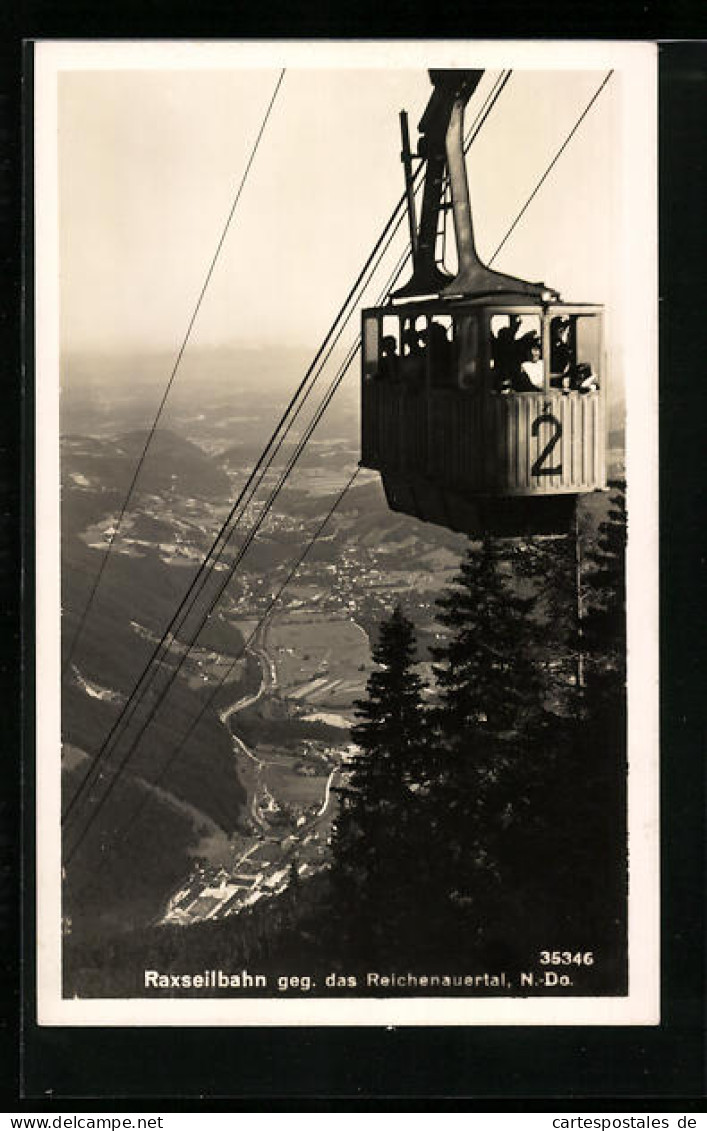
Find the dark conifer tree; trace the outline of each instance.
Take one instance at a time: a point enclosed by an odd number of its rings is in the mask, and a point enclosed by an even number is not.
[[[519,846],[510,831],[527,827],[532,790],[545,740],[546,718],[540,665],[537,658],[538,636],[533,614],[536,598],[520,596],[510,581],[508,567],[489,538],[481,546],[471,546],[451,589],[439,601],[439,619],[449,635],[446,643],[432,651],[441,701],[435,715],[437,742],[435,802],[436,812],[434,857],[438,866],[437,888],[448,900],[440,920],[461,923],[479,941],[490,934],[490,925],[496,924],[514,894],[508,878],[513,869],[512,849]]]
[[[528,780],[526,820],[508,831],[505,848],[509,864],[507,882],[513,893],[516,910],[524,920],[524,939],[530,954],[549,937],[563,939],[565,948],[577,943],[575,921],[582,896],[576,869],[577,841],[576,831],[584,801],[583,766],[576,738],[581,719],[584,660],[579,527],[585,525],[581,515],[576,529],[565,537],[534,538],[515,546],[512,557],[515,575],[534,592],[540,641],[537,656],[542,675],[545,717],[542,749],[536,750],[536,761]]]
[[[612,491],[607,519],[600,524],[595,545],[589,549],[585,571],[587,613],[584,626],[584,637],[588,663],[587,684],[592,696],[597,696],[599,683],[609,695],[623,697],[626,672],[626,623],[625,568],[627,524],[625,498],[625,483],[614,479],[609,485]]]
[[[537,700],[538,681],[535,650],[537,638],[531,617],[535,604],[534,596],[522,597],[513,588],[498,551],[489,538],[479,547],[471,545],[451,588],[438,601],[438,619],[448,632],[448,642],[433,650],[435,676],[441,692],[442,711],[438,721],[453,748],[472,733],[502,734],[517,726],[522,713]]]
[[[339,789],[339,813],[334,826],[332,880],[336,906],[352,957],[389,957],[394,940],[399,954],[413,916],[420,916],[417,895],[417,869],[422,833],[420,798],[426,787],[426,729],[422,679],[415,672],[416,646],[413,626],[398,607],[381,625],[379,642],[372,655],[377,667],[368,678],[366,699],[356,703],[358,721],[351,734],[359,750],[349,762],[346,784]]]
[[[608,957],[623,954],[625,947],[627,883],[627,793],[626,630],[625,569],[626,524],[625,484],[613,480],[609,513],[599,529],[595,544],[589,549],[585,573],[586,595],[586,615],[584,621],[585,679],[581,694],[581,712],[576,745],[582,759],[584,795],[583,827],[576,830],[582,857],[577,863],[577,873],[586,893],[583,905],[585,931],[593,930]]]
[[[562,950],[602,952],[602,960],[587,982],[596,992],[600,975],[605,977],[608,993],[620,983],[626,898],[626,839],[625,584],[624,580],[625,510],[621,484],[613,484],[614,492],[607,517],[595,533],[585,520],[577,556],[581,575],[575,574],[573,539],[531,545],[521,570],[534,581],[545,610],[543,624],[548,655],[557,654],[558,664],[549,686],[553,717],[529,809],[531,818],[517,836],[524,850],[515,849],[516,885],[523,891],[537,945],[550,936]]]
[[[581,614],[583,604],[581,586],[581,527],[585,524],[580,520],[576,529],[562,537],[536,537],[524,540],[513,547],[511,557],[515,577],[536,599],[535,610],[540,631],[538,658],[543,669],[548,708],[560,715],[574,715],[577,709],[576,688],[582,679],[583,657]]]

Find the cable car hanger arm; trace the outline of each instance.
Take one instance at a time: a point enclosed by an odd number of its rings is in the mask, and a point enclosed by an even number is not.
[[[408,203],[411,234],[413,268],[411,279],[391,297],[396,299],[435,294],[447,297],[492,294],[526,295],[539,302],[557,298],[558,294],[540,282],[531,282],[495,271],[483,264],[476,250],[464,147],[464,110],[485,72],[477,70],[430,70],[430,76],[434,89],[419,124],[418,156],[426,159],[424,191],[419,227],[408,195]],[[443,188],[447,174],[450,180],[458,269],[456,277],[452,276],[436,262],[436,242],[442,203]],[[406,119],[401,116],[403,135],[403,161],[407,174],[410,158]]]

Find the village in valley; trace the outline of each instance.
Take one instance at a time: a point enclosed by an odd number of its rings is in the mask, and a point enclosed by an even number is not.
[[[180,663],[179,680],[195,691],[223,682],[214,709],[232,744],[234,765],[246,799],[233,831],[216,833],[211,822],[195,820],[195,843],[188,849],[192,865],[176,890],[168,894],[152,922],[183,925],[231,916],[326,866],[339,786],[345,778],[356,701],[364,696],[377,622],[400,600],[428,635],[434,634],[434,599],[445,576],[451,579],[459,556],[439,542],[460,540],[402,518],[398,533],[381,540],[374,513],[386,506],[370,473],[361,475],[360,498],[335,515],[312,554],[278,596],[290,569],[292,553],[318,525],[333,490],[347,480],[352,464],[351,444],[343,440],[326,444],[326,474],[318,467],[302,469],[282,504],[263,521],[254,562],[247,555],[211,619],[210,631],[219,628],[216,643],[198,640],[190,650],[176,638],[170,650],[169,664]],[[199,496],[184,494],[180,478],[163,465],[156,489],[142,492],[139,503],[117,528],[117,514],[100,512],[102,446],[95,438],[71,436],[64,441],[66,498],[92,497],[95,518],[77,533],[84,550],[98,552],[110,544],[115,558],[157,561],[174,576],[187,578],[209,547],[212,530],[222,522],[231,503],[214,489]],[[72,667],[73,680],[88,696],[121,705],[125,697],[94,672],[81,669],[80,659]],[[248,471],[231,458],[219,466],[217,452],[208,444],[198,448],[206,468],[216,467],[234,498]],[[159,628],[132,617],[130,633],[152,646],[159,643]],[[244,531],[258,519],[259,506],[256,500],[243,512]],[[229,567],[228,551],[214,568],[223,575]],[[229,632],[246,646],[228,651]],[[111,460],[121,446],[111,445]]]

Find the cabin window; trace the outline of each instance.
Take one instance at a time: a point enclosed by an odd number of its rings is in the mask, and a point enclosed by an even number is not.
[[[456,322],[455,344],[458,361],[458,383],[460,388],[470,391],[480,388],[481,369],[479,323],[476,315],[465,315],[458,318]]]
[[[454,327],[452,318],[447,315],[436,315],[429,320],[426,336],[426,346],[429,362],[430,382],[433,387],[444,388],[455,387],[457,382],[455,359]]]
[[[587,392],[598,389],[601,364],[601,326],[600,319],[595,316],[577,316],[576,321],[577,367],[577,386],[580,392]]]
[[[543,391],[545,382],[545,361],[542,355],[542,334],[541,319],[539,315],[523,315],[512,313],[491,315],[490,324],[491,330],[490,347],[493,392],[504,394]]]
[[[600,319],[593,315],[557,315],[550,320],[551,385],[564,391],[590,392],[599,388],[599,379],[601,339]]]
[[[400,356],[400,325],[398,317],[386,315],[382,318],[379,330],[379,334],[377,362],[374,375],[377,380],[395,381],[399,378]]]
[[[402,331],[399,367],[399,378],[407,388],[419,388],[425,383],[426,369],[427,318],[419,315],[417,318],[404,320]]]
[[[378,370],[379,356],[380,330],[378,319],[374,317],[365,317],[363,324],[363,374],[366,379],[372,379]]]
[[[397,316],[391,315],[384,315],[382,319],[382,340],[390,338],[394,340],[396,353],[400,354],[400,320]]]

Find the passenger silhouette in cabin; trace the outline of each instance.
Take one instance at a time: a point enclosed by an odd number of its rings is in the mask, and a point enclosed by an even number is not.
[[[452,345],[448,339],[445,327],[440,322],[431,321],[428,333],[430,364],[430,371],[435,384],[446,386],[452,384]]]
[[[424,331],[419,331],[413,328],[405,330],[402,337],[403,349],[403,355],[401,359],[400,371],[401,377],[406,387],[413,389],[421,387],[424,382],[426,356]]]
[[[376,377],[381,380],[394,381],[398,379],[400,358],[397,353],[397,343],[395,337],[391,335],[387,335],[382,338],[381,345],[381,352]]]
[[[598,390],[599,386],[598,380],[589,363],[576,361],[576,350],[572,340],[572,327],[570,317],[566,315],[553,319],[551,330],[551,385],[556,388],[561,388],[565,394],[571,391],[586,393]]]
[[[543,390],[544,386],[544,365],[541,355],[541,347],[538,339],[530,341],[529,346],[530,355],[528,359],[522,362],[520,368],[520,374],[516,388],[520,392]]]
[[[521,317],[517,315],[509,315],[509,325],[501,327],[492,339],[492,355],[497,376],[496,391],[506,395],[510,393],[517,385],[522,357],[521,352],[521,344],[517,336],[521,323]]]
[[[562,389],[564,393],[569,391],[571,387],[574,368],[574,352],[571,341],[571,324],[568,316],[561,316],[552,320],[551,329],[551,374],[550,383],[552,387]]]
[[[578,363],[575,367],[573,377],[572,387],[581,393],[588,393],[599,389],[599,382],[589,363]]]

